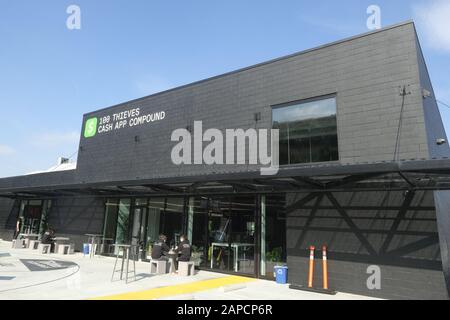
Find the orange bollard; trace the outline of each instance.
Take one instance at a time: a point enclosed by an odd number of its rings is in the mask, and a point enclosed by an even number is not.
[[[316,247],[312,246],[310,248],[310,254],[309,269],[308,284],[308,288],[313,288],[313,284],[314,266],[314,254],[315,248]]]
[[[328,290],[328,280],[327,263],[327,247],[325,246],[324,245],[322,249],[323,261],[323,288],[324,290]]]

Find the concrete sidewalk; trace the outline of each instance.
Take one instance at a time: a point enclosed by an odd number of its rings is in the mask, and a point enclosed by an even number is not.
[[[274,282],[234,276],[230,276],[201,270],[191,277],[183,277],[169,274],[165,275],[149,275],[150,265],[144,262],[136,262],[136,281],[132,278],[128,284],[119,280],[111,281],[112,274],[115,258],[97,256],[91,259],[79,253],[72,255],[40,255],[36,251],[25,249],[11,249],[11,242],[0,241],[0,299],[4,300],[33,299],[46,300],[71,299],[118,299],[122,300],[147,299],[188,299],[211,300],[219,299],[232,300],[326,300],[335,299],[342,300],[355,299],[359,300],[372,298],[339,293],[335,296],[331,296],[293,290],[289,289],[287,285],[279,285]]]

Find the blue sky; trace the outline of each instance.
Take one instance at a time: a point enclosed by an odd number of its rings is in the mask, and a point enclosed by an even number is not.
[[[450,0],[405,0],[289,1],[222,0],[170,1],[135,0],[131,1],[81,0],[14,1],[0,0],[0,110],[1,114],[0,139],[0,177],[18,175],[48,168],[54,165],[58,156],[70,156],[77,151],[82,117],[84,113],[177,86],[365,32],[368,5],[375,4],[381,7],[382,25],[386,26],[410,19],[415,20],[437,97],[450,105]],[[75,4],[81,8],[81,30],[68,30],[66,26],[67,6]],[[450,129],[450,108],[440,107],[448,133]]]

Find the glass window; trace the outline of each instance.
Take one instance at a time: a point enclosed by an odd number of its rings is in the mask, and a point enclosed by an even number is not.
[[[280,136],[279,150],[280,154],[279,159],[280,165],[321,162],[338,161],[338,154],[337,124],[336,115],[336,98],[332,97],[323,99],[297,103],[285,106],[275,107],[272,112],[273,126],[274,129],[279,129]]]
[[[146,208],[148,201],[148,199],[146,198],[137,198],[135,201],[135,206],[145,206]]]
[[[129,235],[128,232],[129,228],[130,212],[130,207],[131,199],[120,199],[119,203],[118,212],[117,226],[116,233],[116,243],[121,244],[128,243],[129,239]]]
[[[118,199],[108,199],[106,202],[105,207],[106,205],[104,222],[103,237],[111,239],[115,239],[118,210]]]
[[[23,200],[21,202],[19,216],[19,221],[20,233],[35,234],[39,234],[39,229],[41,224],[43,201],[41,200]]]
[[[149,202],[149,211],[147,223],[147,244],[150,245],[158,239],[160,231],[161,215],[162,217],[165,207],[165,198],[151,198]]]
[[[254,274],[255,270],[255,238],[256,234],[255,213],[256,209],[254,196],[236,196],[234,197],[220,196],[208,198],[204,197],[196,197],[193,201],[193,228],[192,240],[193,248],[192,261],[201,266],[223,271],[250,274]]]
[[[208,253],[209,253],[207,240],[208,236],[208,197],[199,197],[192,198],[190,203],[193,207],[192,209],[193,213],[192,222],[192,231],[191,235],[192,239],[192,256],[191,260],[194,261],[196,266],[208,267]],[[189,215],[191,215],[191,207],[190,209]]]
[[[42,237],[42,235],[46,232],[49,225],[48,224],[48,218],[51,208],[52,204],[52,200],[45,200],[43,201],[41,219],[39,229],[39,236]]]
[[[175,246],[178,244],[180,236],[183,231],[183,222],[184,202],[184,198],[167,198],[166,209],[163,218],[161,231],[167,236],[168,242],[171,246]]]
[[[287,254],[286,251],[286,203],[285,196],[273,194],[274,195],[261,196],[261,260],[260,273],[261,275],[270,279],[273,278],[273,273],[275,265],[282,265],[286,263]]]

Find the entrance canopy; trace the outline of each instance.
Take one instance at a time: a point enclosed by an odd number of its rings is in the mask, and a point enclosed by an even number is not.
[[[223,194],[238,193],[243,194],[266,193],[290,193],[333,192],[395,190],[450,190],[450,159],[439,159],[368,163],[349,165],[316,165],[281,168],[276,176],[262,176],[259,171],[227,172],[197,176],[186,176],[152,179],[142,179],[123,181],[107,181],[92,183],[77,182],[77,170],[0,179],[0,197],[15,198],[44,198],[80,195],[92,195],[106,197],[169,195]]]

